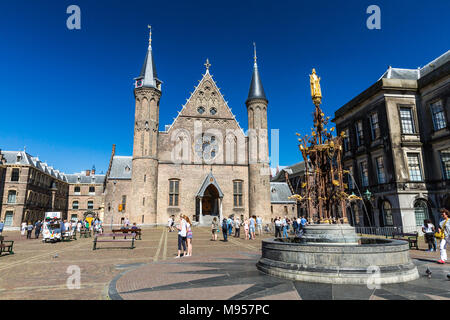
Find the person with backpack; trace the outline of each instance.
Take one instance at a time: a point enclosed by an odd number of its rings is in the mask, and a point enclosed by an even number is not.
[[[443,220],[440,222],[438,232],[436,235],[437,238],[441,239],[440,244],[440,260],[436,261],[440,264],[445,264],[447,260],[447,254],[446,249],[447,245],[450,240],[450,228],[449,217],[450,213],[447,209],[443,208],[442,207],[441,212],[441,213]]]
[[[227,240],[228,230],[228,223],[226,218],[223,218],[222,225],[222,231],[224,240],[223,241],[225,242],[229,241]]]

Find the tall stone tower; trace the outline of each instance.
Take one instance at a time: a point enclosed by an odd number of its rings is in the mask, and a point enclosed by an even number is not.
[[[151,30],[150,28],[149,46],[141,72],[139,77],[135,78],[135,122],[133,152],[132,163],[132,170],[130,211],[125,213],[129,216],[130,222],[153,224],[157,221],[157,194],[158,160],[159,106],[161,94],[161,82],[157,77],[155,65],[153,58],[151,43]]]
[[[264,222],[270,221],[271,212],[270,207],[271,203],[270,196],[270,169],[269,164],[268,141],[267,111],[268,101],[265,94],[259,74],[257,65],[256,48],[255,46],[254,61],[254,68],[248,96],[246,103],[248,113],[249,135],[249,196],[249,211],[250,215],[262,216]]]

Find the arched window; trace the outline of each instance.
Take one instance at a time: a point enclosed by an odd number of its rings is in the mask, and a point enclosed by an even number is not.
[[[79,202],[77,201],[73,201],[72,205],[72,209],[74,210],[78,210],[79,208]]]
[[[416,226],[420,226],[423,224],[424,220],[429,219],[428,206],[427,202],[424,200],[420,199],[415,202],[414,207],[415,216],[416,222]]]
[[[382,206],[381,208],[383,217],[384,225],[387,226],[393,226],[393,222],[392,207],[389,201],[386,200],[382,202]]]

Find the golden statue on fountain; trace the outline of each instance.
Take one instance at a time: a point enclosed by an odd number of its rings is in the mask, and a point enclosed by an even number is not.
[[[311,94],[313,102],[315,106],[314,119],[314,126],[312,129],[311,136],[305,135],[304,138],[299,138],[299,148],[305,162],[305,178],[302,186],[302,194],[291,196],[305,206],[307,210],[309,220],[314,220],[320,223],[348,223],[346,212],[346,202],[361,199],[353,195],[349,196],[345,191],[348,187],[344,182],[344,174],[349,172],[342,169],[342,156],[344,133],[334,138],[332,134],[334,127],[329,130],[326,127],[329,121],[329,117],[325,117],[320,107],[322,98],[320,83],[320,79],[313,68],[310,78]],[[315,217],[311,216],[314,210],[316,213]]]

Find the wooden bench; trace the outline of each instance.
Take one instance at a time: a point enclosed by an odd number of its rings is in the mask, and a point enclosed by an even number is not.
[[[130,232],[133,233],[134,233],[139,237],[135,239],[138,240],[142,240],[141,235],[141,231],[143,231],[139,228],[135,229],[128,228],[130,229],[113,229],[112,232],[115,233],[121,233],[126,234]]]
[[[115,239],[116,234],[114,233],[106,234],[108,233],[104,233],[102,234],[96,234],[94,238],[93,245],[93,250],[97,250],[97,243],[100,242],[131,242],[131,246],[130,249],[134,249],[135,248],[134,244],[136,235],[135,233],[127,234],[124,239]],[[101,238],[105,238],[107,237],[111,237],[114,239],[98,239]],[[126,236],[130,236],[131,238],[126,239]]]
[[[418,243],[418,232],[407,233],[399,232],[394,232],[392,236],[393,239],[408,241],[410,250],[411,249],[414,248],[417,250],[419,250]]]
[[[64,241],[77,240],[76,235],[76,231],[74,231],[73,234],[70,234],[70,232],[66,232],[62,233],[61,237],[62,241]]]
[[[91,233],[90,230],[86,229],[81,229],[80,232],[80,239],[83,235],[86,239],[88,236],[91,237]]]
[[[0,236],[0,254],[1,256],[3,252],[7,252],[10,254],[14,254],[13,249],[13,247],[14,241],[10,241],[4,240],[4,236]]]

